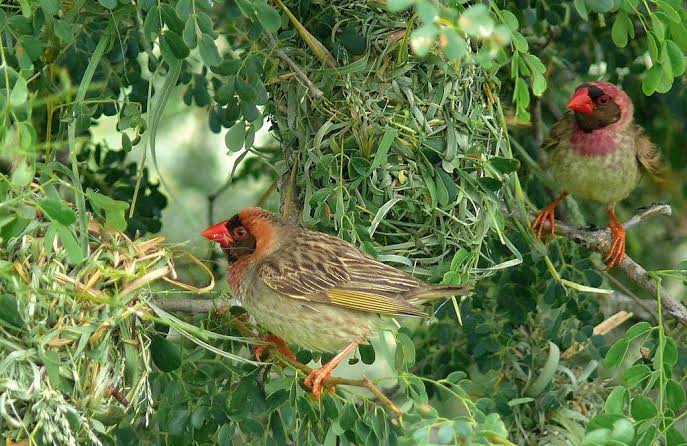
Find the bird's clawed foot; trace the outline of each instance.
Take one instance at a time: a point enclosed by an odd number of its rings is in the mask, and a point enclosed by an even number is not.
[[[549,232],[552,237],[555,233],[555,222],[554,213],[555,205],[553,202],[541,211],[532,224],[532,231],[537,233],[536,238],[537,240],[541,239],[542,233],[544,227],[547,222],[549,223]]]
[[[612,221],[608,224],[612,234],[612,244],[607,256],[604,260],[607,264],[605,271],[609,270],[621,262],[625,256],[625,249],[626,233],[623,225],[618,221]]]
[[[323,382],[329,379],[332,371],[326,365],[320,368],[312,370],[304,380],[304,385],[310,389],[311,389],[313,397],[316,399],[320,398],[323,386]],[[332,386],[326,386],[325,389],[329,391],[334,392],[336,387]]]
[[[542,232],[547,222],[549,226],[549,232],[552,237],[555,233],[555,209],[558,205],[568,194],[567,192],[562,192],[557,198],[544,208],[532,223],[532,231],[537,233],[536,238],[541,240]]]
[[[270,335],[260,338],[262,341],[271,343],[272,345],[269,344],[265,345],[258,345],[255,349],[254,354],[257,361],[261,361],[261,357],[265,350],[271,348],[276,347],[278,351],[291,360],[296,362],[296,356],[290,349],[286,343],[283,339],[277,336]]]

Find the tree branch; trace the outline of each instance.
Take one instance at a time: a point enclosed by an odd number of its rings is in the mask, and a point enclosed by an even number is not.
[[[591,250],[602,253],[607,252],[611,245],[612,237],[609,229],[597,230],[589,230],[577,228],[556,220],[555,226],[556,234],[561,235]],[[618,265],[635,283],[655,296],[658,290],[656,282],[648,276],[647,272],[642,266],[626,255]],[[687,325],[687,308],[668,294],[666,290],[662,288],[662,306],[667,313],[684,325]],[[655,215],[671,215],[672,211],[670,205],[660,204],[647,208],[627,221],[624,225],[626,229],[636,225]]]

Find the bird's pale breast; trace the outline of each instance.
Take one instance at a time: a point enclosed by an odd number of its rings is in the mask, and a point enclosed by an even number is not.
[[[637,185],[640,178],[640,173],[637,159],[636,142],[628,135],[617,138],[615,142],[616,149],[604,154],[582,154],[577,151],[569,144],[560,144],[552,153],[551,166],[552,172],[560,184],[562,189],[574,195],[580,196],[604,203],[614,203],[626,198]]]

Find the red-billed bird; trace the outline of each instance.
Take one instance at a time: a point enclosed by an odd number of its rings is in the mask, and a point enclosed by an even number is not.
[[[562,188],[561,194],[540,213],[531,226],[539,239],[546,222],[550,224],[550,233],[554,235],[554,209],[570,193],[607,204],[610,218],[609,228],[613,238],[610,250],[605,259],[608,269],[618,264],[625,257],[625,228],[616,216],[614,209],[617,202],[626,198],[639,182],[642,170],[658,177],[660,169],[660,158],[654,146],[633,119],[633,104],[628,95],[610,82],[590,81],[579,86],[566,106],[570,111],[554,125],[548,138],[542,147],[550,153],[550,169]]]
[[[436,285],[426,284],[406,273],[372,259],[350,243],[324,233],[307,230],[259,208],[248,208],[229,219],[216,224],[205,230],[202,235],[220,245],[229,262],[228,281],[235,295],[260,325],[274,335],[264,339],[274,343],[284,354],[294,358],[286,343],[321,352],[339,352],[327,363],[310,373],[304,382],[318,399],[323,385],[336,366],[377,330],[383,316],[428,316],[414,305],[436,298],[464,294],[469,290],[464,286]],[[263,349],[255,350],[258,360]]]

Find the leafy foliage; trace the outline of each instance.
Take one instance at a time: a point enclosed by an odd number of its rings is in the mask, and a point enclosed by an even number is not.
[[[531,239],[524,216],[545,201],[552,185],[535,159],[545,126],[558,118],[574,84],[600,76],[622,85],[634,100],[637,119],[645,126],[675,173],[672,189],[635,192],[622,212],[668,197],[678,211],[685,208],[687,158],[684,149],[685,82],[687,13],[680,0],[468,1],[406,0],[369,1],[163,0],[117,1],[23,0],[0,5],[0,270],[0,433],[8,444],[31,440],[39,444],[494,444],[685,444],[685,329],[664,318],[658,306],[619,276],[600,273],[601,260],[571,242],[559,239],[544,245]],[[472,297],[438,305],[432,322],[405,321],[403,328],[361,347],[354,358],[401,411],[401,417],[366,389],[343,385],[316,402],[302,386],[304,368],[279,360],[267,367],[253,363],[244,336],[255,331],[239,308],[181,319],[154,305],[179,290],[157,284],[130,295],[127,287],[149,283],[150,274],[182,260],[182,252],[161,247],[163,256],[146,258],[135,246],[158,246],[159,240],[132,241],[125,237],[166,231],[162,214],[179,202],[175,180],[160,172],[158,158],[202,152],[203,148],[163,147],[157,142],[163,120],[190,111],[206,120],[209,131],[223,136],[225,154],[233,159],[226,185],[207,193],[208,202],[259,185],[262,204],[278,189],[284,203],[294,199],[305,225],[338,234],[377,257],[434,282],[476,284]],[[628,248],[652,269],[666,268],[681,233],[655,224],[640,235],[629,233]],[[628,332],[599,333],[599,324],[617,309],[610,287],[658,309],[656,318],[638,311]],[[582,226],[604,211],[569,198],[564,213],[566,219]],[[685,283],[685,264],[651,273],[658,280]],[[200,283],[206,270],[185,264],[178,272]],[[315,352],[299,351],[301,365],[329,359]],[[180,166],[185,175],[205,175],[207,164]],[[112,122],[117,138],[102,142],[106,124]],[[103,301],[84,291],[84,287],[106,293]]]

